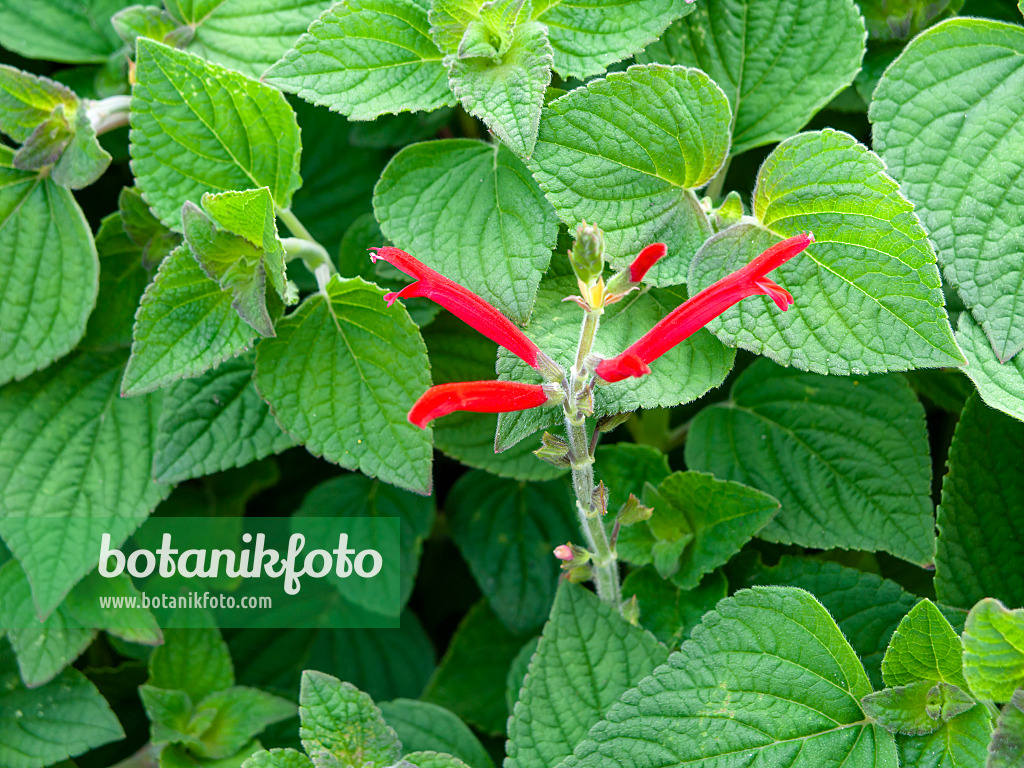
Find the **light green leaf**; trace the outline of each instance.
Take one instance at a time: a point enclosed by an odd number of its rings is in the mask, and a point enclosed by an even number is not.
[[[655,554],[654,563],[660,574],[685,591],[696,588],[704,576],[725,563],[754,535],[773,519],[780,506],[778,500],[768,494],[739,483],[717,480],[710,475],[697,472],[674,472],[655,487],[649,483],[643,495],[644,504],[654,509],[653,516],[645,523],[656,540],[655,551],[659,543],[678,541],[685,542],[679,555],[670,563],[661,563]]]
[[[622,586],[623,594],[637,597],[640,613],[640,623],[660,640],[671,648],[677,648],[681,642],[688,638],[692,629],[699,624],[704,614],[728,594],[728,583],[721,570],[710,573],[693,590],[681,590],[671,582],[662,578],[652,566],[632,570],[624,580]]]
[[[446,507],[453,539],[495,613],[514,634],[523,634],[538,627],[548,613],[558,582],[558,562],[551,553],[554,547],[579,535],[576,525],[575,504],[567,483],[558,479],[545,483],[525,483],[501,478],[476,470],[463,475],[452,488],[446,500]]]
[[[553,67],[562,77],[583,79],[603,73],[609,65],[627,58],[658,38],[671,22],[690,13],[697,6],[687,0],[658,0],[654,2],[639,0],[621,0],[612,4],[596,0],[534,0],[533,17],[548,26],[548,34],[554,54]]]
[[[128,47],[134,57],[136,41],[139,37],[149,38],[174,47],[182,47],[192,40],[195,31],[189,26],[181,26],[176,18],[162,8],[143,5],[132,5],[114,15],[110,20],[118,35]]]
[[[292,749],[275,748],[268,751],[264,750],[255,753],[243,764],[241,768],[314,768],[311,760],[304,754]]]
[[[430,0],[429,5],[429,19],[431,26],[430,32],[438,49],[447,54],[456,55],[469,27],[479,19],[480,3],[475,0]]]
[[[417,398],[430,386],[426,348],[414,324],[400,305],[388,306],[382,299],[384,291],[360,279],[332,278],[323,294],[312,296],[277,326],[277,338],[263,342],[257,352],[256,387],[268,402],[279,424],[315,455],[414,492],[429,493],[431,486],[430,431],[418,429],[407,422],[407,412]]]
[[[386,725],[379,710],[370,697],[353,686],[324,673],[307,670],[302,674],[302,689],[300,695],[301,740],[306,751],[317,765],[360,766],[364,768],[383,768],[396,764],[401,753],[401,745],[393,729]]]
[[[965,688],[967,683],[963,675],[963,650],[958,636],[945,618],[932,602],[926,599],[918,603],[902,620],[891,641],[882,663],[882,674],[886,685],[891,687],[908,685],[920,681],[939,681]]]
[[[391,159],[374,191],[374,209],[384,235],[396,245],[456,282],[466,286],[522,324],[529,318],[542,274],[547,270],[558,232],[558,219],[522,162],[504,147],[466,138],[425,142],[407,146]]]
[[[783,505],[775,519],[759,533],[760,538],[808,547],[883,550],[920,565],[932,562],[934,554],[930,456],[924,409],[901,377],[825,377],[779,367],[760,359],[744,371],[734,383],[729,402],[704,408],[695,418],[686,443],[687,466],[758,488],[777,497]]]
[[[264,80],[306,100],[344,114],[354,120],[372,120],[380,115],[408,111],[429,111],[454,103],[440,52],[431,38],[426,10],[413,0],[349,0],[333,6],[315,21],[290,51],[266,73]]]
[[[1009,702],[1016,689],[1024,687],[1024,609],[1009,610],[1000,601],[990,598],[985,598],[972,608],[968,616],[963,635],[963,650],[964,673],[971,691],[977,696],[999,702]]]
[[[410,764],[419,768],[470,768],[464,761],[452,755],[433,751],[420,751],[407,754],[402,758],[402,762]]]
[[[122,385],[124,395],[135,395],[166,386],[180,379],[198,376],[227,359],[249,349],[256,333],[232,308],[232,293],[221,290],[217,284],[205,275],[187,244],[182,244],[162,262],[156,276],[147,288],[136,314],[131,355]]]
[[[78,670],[67,668],[55,679],[41,687],[28,689],[20,684],[12,653],[6,643],[0,640],[0,710],[6,714],[0,721],[0,760],[6,768],[42,768],[110,742],[124,738],[124,732],[110,707],[93,684]]]
[[[81,108],[75,113],[72,138],[51,170],[50,177],[58,185],[77,190],[88,186],[97,181],[110,165],[112,157],[100,144],[86,110]]]
[[[676,654],[622,698],[576,749],[574,764],[586,768],[644,763],[649,765],[707,767],[743,759],[749,764],[784,765],[794,768],[897,768],[897,754],[892,736],[866,720],[858,701],[872,689],[858,659],[825,609],[806,591],[784,587],[757,587],[721,601]]]
[[[526,638],[513,636],[499,620],[485,600],[481,600],[469,612],[461,622],[445,654],[422,696],[423,700],[443,706],[483,732],[491,734],[504,734],[509,713],[505,697],[505,686],[509,667],[518,654]]]
[[[693,401],[723,382],[732,367],[735,352],[712,337],[708,331],[700,330],[655,362],[652,374],[599,388],[595,391],[595,415],[601,416],[647,408],[668,407]],[[635,292],[605,310],[593,349],[594,353],[603,357],[616,355],[639,338],[687,298],[680,287],[641,293]],[[568,369],[574,364],[579,332],[580,310],[574,303],[561,301],[567,296],[579,293],[575,277],[563,277],[545,281],[540,287],[528,334],[538,345]],[[547,408],[499,415],[496,448],[503,451],[531,434],[561,421],[560,411]],[[499,350],[497,369],[499,378],[517,381],[536,381],[536,373],[507,350]]]
[[[945,683],[936,683],[930,680],[921,680],[904,686],[889,688],[865,696],[861,701],[865,714],[890,733],[913,736],[921,736],[934,733],[945,726],[947,721],[973,708],[977,703],[965,692],[956,686]]]
[[[887,0],[863,0],[859,4],[865,17],[865,21],[870,38],[874,40],[908,40],[944,17],[958,13],[964,4],[964,0],[900,0],[894,3]]]
[[[0,384],[23,378],[69,352],[82,337],[97,295],[99,264],[89,226],[71,192],[38,175],[13,169],[11,149],[0,147],[0,330]]]
[[[317,485],[306,495],[296,516],[324,517],[397,517],[400,521],[400,542],[401,604],[405,604],[412,592],[423,543],[433,528],[436,513],[434,500],[392,487],[358,474],[348,474],[341,477],[333,478]]]
[[[148,664],[149,675],[147,683],[156,688],[185,691],[193,702],[198,702],[211,693],[227,689],[234,685],[234,671],[231,656],[217,628],[199,628],[187,629],[169,628],[164,630],[166,641],[152,652]]]
[[[98,564],[98,552],[83,547],[81,541],[98,540],[100,531],[111,534],[111,546],[119,546],[171,489],[156,484],[151,477],[154,438],[160,410],[159,396],[130,399],[117,397],[126,355],[123,351],[104,355],[76,354],[21,383],[6,386],[0,399],[0,509],[0,536],[23,567],[32,587],[33,599],[40,617],[47,617],[76,583]],[[49,527],[39,525],[39,517],[71,518],[63,524]]]
[[[527,440],[502,453],[495,453],[494,444],[497,415],[457,412],[437,421],[433,425],[434,447],[469,467],[485,470],[495,475],[526,481],[548,480],[567,473],[566,469],[553,466],[533,455],[534,442]],[[428,348],[432,369],[432,377],[435,384],[494,379],[497,345],[448,313],[441,315],[424,330],[424,338]]]
[[[487,752],[478,739],[459,717],[445,708],[426,702],[409,699],[397,699],[379,705],[385,721],[394,729],[405,750],[445,752],[455,756],[474,768],[493,768],[493,762]]]
[[[934,733],[923,736],[897,736],[897,743],[901,765],[917,768],[980,768],[984,763],[992,729],[991,718],[985,706],[975,706],[965,713],[946,722]]]
[[[785,139],[799,131],[816,112],[853,81],[864,56],[866,33],[860,12],[854,0],[818,0],[810,4],[796,0],[780,0],[767,4],[751,0],[708,0],[695,6],[697,11],[671,27],[661,41],[649,47],[637,58],[641,61],[683,65],[700,68],[720,85],[730,100],[733,116],[731,153],[735,155],[755,147]]]
[[[887,175],[879,158],[847,134],[828,129],[800,134],[780,144],[761,167],[754,196],[754,217],[713,236],[694,259],[689,278],[693,292],[702,289],[748,262],[781,239],[811,230],[816,243],[771,273],[770,277],[792,293],[796,303],[783,313],[767,297],[747,298],[707,326],[722,340],[805,370],[843,375],[924,367],[958,366],[964,363],[946,316],[934,252],[910,205]]]
[[[936,246],[945,279],[955,286],[982,327],[1000,362],[1010,360],[1024,345],[1024,269],[1019,256],[1024,247],[1019,200],[1024,193],[1024,179],[1018,170],[1024,158],[1024,105],[1018,97],[1024,87],[1024,27],[982,19],[950,19],[924,32],[911,43],[885,73],[876,90],[869,114],[873,127],[874,144],[916,209]]]
[[[73,112],[79,106],[79,99],[72,91],[62,84],[45,77],[32,74],[7,65],[0,65],[0,131],[19,143],[24,143],[31,136],[38,126],[50,116],[58,105],[63,106],[65,112]]]
[[[534,151],[545,91],[551,80],[552,50],[548,42],[545,25],[537,22],[528,21],[516,25],[511,47],[502,54],[500,63],[483,57],[445,59],[449,64],[449,86],[467,112],[481,119],[509,149],[521,157],[530,157]]]
[[[668,253],[648,274],[649,282],[658,285],[685,282],[692,256],[711,233],[711,226],[693,190],[706,184],[720,168],[728,155],[730,111],[726,95],[703,73],[693,69],[654,65],[633,67],[592,82],[551,103],[543,112],[537,146],[529,165],[536,179],[570,231],[583,220],[599,225],[605,231],[608,253],[614,267],[627,266],[642,247],[658,240],[667,243]]]
[[[276,207],[288,208],[293,192],[302,184],[299,174],[300,137],[295,115],[282,94],[275,89],[182,51],[145,39],[138,42],[138,57],[131,109],[130,152],[137,185],[162,222],[173,229],[180,229],[180,213],[183,202],[199,203],[203,193],[268,187]]]
[[[121,46],[121,42],[109,22],[111,16],[136,0],[31,0],[0,0],[0,45],[25,57],[73,63],[102,63]]]
[[[212,710],[215,714],[208,728],[202,731],[199,745],[191,751],[203,759],[215,759],[224,758],[236,753],[252,738],[272,724],[297,715],[297,707],[290,701],[254,688],[237,686],[228,689],[211,692],[195,705],[199,712]]]
[[[1012,605],[1024,605],[1024,572],[1007,564],[1024,562],[1024,475],[1020,470],[1020,456],[1024,455],[1024,425],[985,405],[974,395],[964,408],[953,437],[937,515],[938,539],[936,558],[935,588],[939,601],[967,609],[985,597],[996,597]]]
[[[233,297],[232,306],[250,326],[264,337],[273,337],[274,330],[267,304],[268,285],[283,300],[293,303],[287,285],[283,246],[277,235],[274,204],[267,187],[256,190],[233,191],[212,195],[208,193],[202,196],[203,209],[188,201],[183,205],[181,216],[186,242],[205,274]]]
[[[169,389],[165,398],[158,429],[153,469],[154,476],[159,482],[174,483],[244,465],[293,446],[294,442],[275,422],[266,403],[259,396],[252,382],[254,355],[248,355],[224,363],[196,379],[181,381]]]
[[[199,737],[210,725],[216,713],[212,709],[196,712],[190,697],[185,691],[161,688],[149,685],[140,685],[138,691],[146,715],[150,721],[150,740],[156,744],[172,743],[184,745],[189,748],[198,747],[201,743]]]
[[[626,690],[647,676],[668,657],[668,649],[647,632],[626,622],[613,608],[582,587],[563,582],[556,598],[509,725],[507,768],[544,768],[561,763]]]
[[[210,0],[192,4],[189,23],[195,26],[195,35],[189,47],[190,51],[210,61],[240,72],[252,78],[257,78],[291,48],[316,18],[332,4],[331,0],[292,0],[284,5],[278,0]],[[176,0],[171,0],[168,5],[172,11]]]
[[[161,641],[162,635],[154,617],[147,609],[139,608],[110,611],[98,607],[98,596],[139,595],[126,575],[108,580],[93,572],[75,587],[60,606],[43,621],[38,618],[29,583],[17,561],[9,560],[0,570],[0,626],[6,628],[7,636],[16,655],[22,680],[30,687],[37,687],[48,682],[80,655],[95,637],[97,629],[102,629],[130,641],[154,645]]]
[[[998,360],[984,331],[969,311],[960,313],[956,339],[968,363],[963,370],[975,385],[980,396],[989,407],[999,410],[1020,421],[1024,421],[1024,355],[1015,355],[1012,359],[1002,363]]]
[[[903,617],[918,602],[918,598],[906,591],[897,583],[874,574],[816,559],[784,556],[775,567],[758,567],[749,583],[802,587],[815,595],[833,617],[864,664],[873,685],[882,688],[881,663],[891,637]],[[966,616],[965,610],[959,617],[957,611],[943,607],[943,614],[960,624]]]
[[[989,753],[986,768],[1015,768],[1024,754],[1024,688],[1015,692],[1010,702],[1004,706],[998,720],[998,724],[989,747]]]

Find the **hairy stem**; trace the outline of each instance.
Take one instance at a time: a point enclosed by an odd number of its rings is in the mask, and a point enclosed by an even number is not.
[[[125,95],[115,95],[99,100],[89,100],[83,103],[89,120],[94,131],[97,136],[129,124],[131,96]]]
[[[318,269],[330,276],[337,275],[337,270],[326,249],[314,238],[290,209],[286,208],[281,208],[275,205],[275,212],[279,219],[287,226],[293,237],[282,239],[288,261],[300,257],[310,271],[316,274]]]
[[[600,598],[621,611],[621,591],[617,558],[608,538],[602,517],[606,509],[594,499],[595,486],[594,482],[592,436],[588,433],[585,421],[588,414],[585,404],[590,403],[593,375],[586,367],[586,360],[590,353],[599,324],[602,309],[585,311],[575,365],[571,372],[567,396],[564,407],[573,483],[581,528],[592,557],[595,584]]]

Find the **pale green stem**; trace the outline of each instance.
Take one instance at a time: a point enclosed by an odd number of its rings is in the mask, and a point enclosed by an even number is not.
[[[309,270],[315,274],[319,272],[324,273],[329,277],[337,274],[337,270],[326,249],[314,238],[290,209],[275,206],[275,211],[278,217],[288,228],[294,237],[280,239],[286,250],[287,260],[301,258]]]
[[[97,136],[129,124],[131,97],[127,95],[115,95],[99,100],[87,100],[83,104],[92,127]]]
[[[729,167],[732,157],[728,157],[720,170],[710,182],[705,190],[705,195],[711,198],[713,203],[721,197]]]
[[[600,320],[601,310],[588,310],[584,316],[575,365],[570,375],[569,390],[565,406],[565,419],[574,490],[577,498],[577,512],[588,549],[591,553],[595,583],[599,597],[621,611],[622,604],[617,557],[609,541],[602,518],[602,510],[594,501],[594,457],[591,451],[591,437],[587,432],[585,421],[587,414],[581,407],[580,398],[592,384],[592,374],[586,369],[585,362],[591,351]]]

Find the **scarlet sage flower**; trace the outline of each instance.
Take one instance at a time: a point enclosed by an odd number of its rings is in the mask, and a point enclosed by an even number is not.
[[[473,382],[459,382],[437,385],[430,388],[418,399],[409,412],[408,421],[422,429],[432,420],[456,411],[465,411],[481,413],[497,413],[524,410],[559,401],[558,394],[544,385],[502,381],[477,381]]]
[[[813,234],[807,233],[787,239],[769,248],[744,267],[723,278],[684,303],[659,322],[644,336],[619,355],[601,361],[595,369],[596,375],[609,384],[631,377],[639,377],[650,373],[650,363],[677,345],[742,299],[756,295],[768,295],[783,312],[793,303],[793,297],[789,292],[767,277],[768,273],[801,252],[814,242]]]
[[[384,298],[390,306],[398,298],[424,297],[433,301],[449,311],[488,338],[507,349],[551,380],[560,380],[564,374],[561,368],[500,311],[478,295],[420,262],[409,254],[395,247],[370,248],[372,260],[382,259],[415,279],[413,283],[399,291],[386,294]]]
[[[636,283],[640,283],[650,268],[654,266],[667,252],[667,246],[663,243],[655,243],[644,247],[631,264],[629,268],[629,274],[631,282]]]

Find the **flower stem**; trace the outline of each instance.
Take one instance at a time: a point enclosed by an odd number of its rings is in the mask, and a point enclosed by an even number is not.
[[[299,257],[305,263],[310,272],[317,273],[318,268],[330,276],[337,275],[337,270],[327,251],[309,232],[291,210],[287,208],[281,208],[275,205],[275,212],[279,219],[287,226],[293,237],[282,239],[288,261]]]
[[[102,99],[85,101],[84,106],[89,120],[94,131],[97,136],[115,129],[129,124],[131,96],[125,95],[115,95]]]
[[[595,583],[599,597],[620,611],[622,606],[617,557],[609,541],[602,517],[606,510],[594,497],[595,490],[593,464],[592,439],[586,428],[587,402],[592,413],[592,398],[593,373],[587,370],[585,363],[591,351],[603,309],[591,309],[586,311],[582,325],[575,367],[571,370],[568,392],[564,407],[573,485],[577,501],[577,510],[582,531],[591,554]]]

